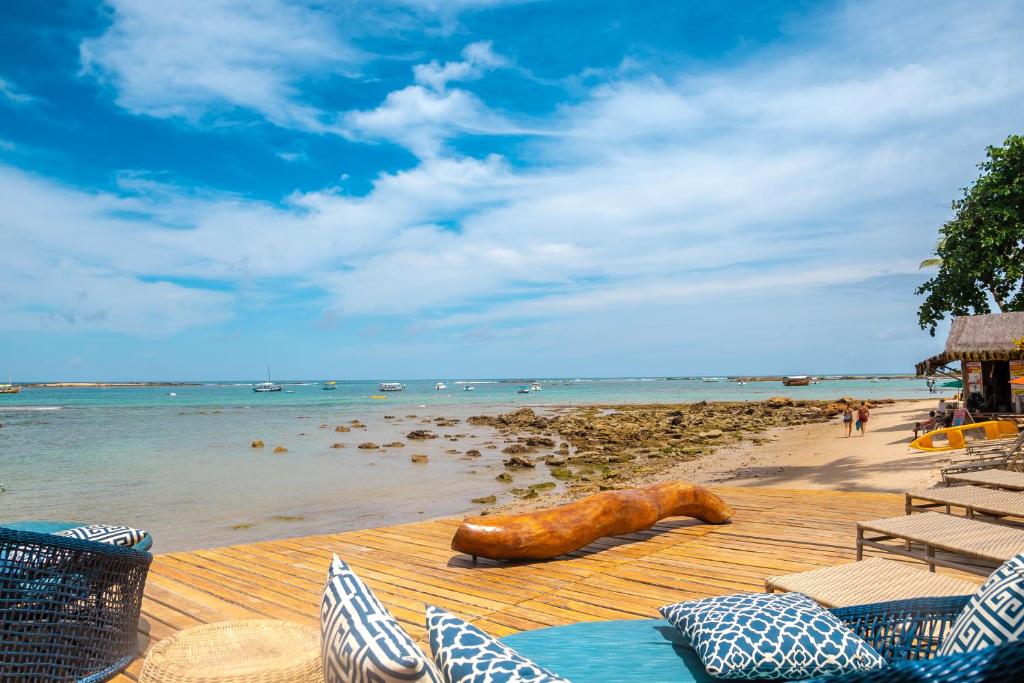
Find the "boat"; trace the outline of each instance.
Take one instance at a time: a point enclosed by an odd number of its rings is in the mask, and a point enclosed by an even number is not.
[[[281,392],[283,388],[281,385],[273,383],[270,379],[270,368],[268,365],[267,369],[268,381],[255,384],[252,388],[254,392],[258,393]]]
[[[337,386],[337,381],[327,381],[322,385],[322,390],[327,390],[331,391],[336,390]]]
[[[807,386],[811,383],[810,377],[803,375],[796,376],[787,376],[782,381],[785,386]]]
[[[0,394],[15,394],[20,393],[21,387],[9,383],[7,384],[0,384]]]
[[[535,382],[530,384],[529,389],[530,392],[538,392],[542,390],[541,386],[539,385],[540,384]]]
[[[1005,420],[992,420],[933,430],[917,438],[909,446],[916,450],[931,452],[951,450],[964,448],[967,444],[966,435],[974,430],[981,430],[982,441],[1014,437],[1019,433],[1015,421]],[[945,441],[936,442],[935,437],[945,437]]]
[[[402,391],[406,388],[404,384],[397,382],[383,382],[378,385],[378,390],[382,392],[395,392]]]
[[[434,388],[436,391],[440,391],[448,389],[447,385],[443,382],[437,382]]]
[[[519,394],[527,394],[531,393],[531,389],[527,387],[522,387],[516,392]]]

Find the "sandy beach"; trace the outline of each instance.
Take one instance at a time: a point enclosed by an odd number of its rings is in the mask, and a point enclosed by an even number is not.
[[[691,463],[683,463],[666,474],[666,478],[678,478],[712,484],[727,483],[732,486],[896,492],[932,485],[940,480],[939,470],[949,455],[924,453],[908,448],[913,436],[913,422],[925,419],[938,399],[900,401],[871,410],[868,430],[862,437],[856,429],[848,439],[838,418],[825,423],[773,429],[766,434],[766,443],[756,444],[748,442],[734,448],[722,448],[713,456]]]

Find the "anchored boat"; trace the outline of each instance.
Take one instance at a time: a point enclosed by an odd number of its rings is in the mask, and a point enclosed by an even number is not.
[[[379,384],[378,389],[382,392],[393,392],[402,391],[406,388],[404,384],[396,382],[384,382]]]
[[[270,379],[270,368],[268,365],[267,369],[268,381],[255,384],[253,387],[254,392],[258,393],[281,392],[283,388],[281,385],[273,383]]]
[[[322,390],[336,390],[337,386],[337,381],[327,381],[322,385]]]

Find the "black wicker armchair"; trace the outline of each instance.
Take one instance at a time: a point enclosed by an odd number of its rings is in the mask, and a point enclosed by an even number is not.
[[[148,553],[128,548],[37,533],[0,528],[0,680],[63,681],[91,682],[106,680],[127,666],[137,651],[137,628],[145,582],[152,556]]]

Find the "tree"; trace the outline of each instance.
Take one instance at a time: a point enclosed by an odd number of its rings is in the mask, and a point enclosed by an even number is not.
[[[986,151],[987,160],[979,165],[981,173],[973,185],[963,190],[963,197],[952,203],[954,217],[942,226],[934,257],[922,262],[921,267],[938,267],[937,274],[917,288],[916,295],[927,295],[919,310],[919,325],[934,336],[937,325],[949,314],[957,316],[992,312],[992,303],[999,312],[1024,310],[1024,135],[1007,137],[1002,146],[989,146]]]

